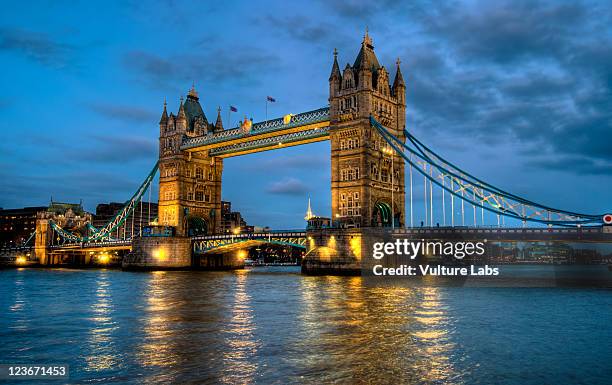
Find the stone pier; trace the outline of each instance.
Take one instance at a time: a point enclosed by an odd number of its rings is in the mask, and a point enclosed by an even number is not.
[[[132,253],[125,257],[122,264],[123,269],[128,270],[173,270],[190,269],[193,265],[192,261],[191,242],[189,237],[139,237],[134,239],[132,243]]]
[[[307,251],[302,262],[302,273],[314,275],[323,275],[327,274],[336,275],[361,275],[361,270],[362,250],[364,250],[363,230],[358,228],[352,229],[325,228],[323,229],[313,229],[307,231]]]

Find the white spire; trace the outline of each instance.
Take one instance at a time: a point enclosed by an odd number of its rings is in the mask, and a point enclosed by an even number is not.
[[[308,201],[308,206],[307,210],[306,215],[304,218],[305,220],[309,220],[315,216],[313,212],[312,213],[310,198],[309,196]]]

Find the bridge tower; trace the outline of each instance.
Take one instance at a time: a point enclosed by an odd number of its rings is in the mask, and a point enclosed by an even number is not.
[[[395,227],[404,226],[405,209],[404,161],[398,154],[390,151],[385,142],[376,129],[370,126],[369,117],[371,115],[389,129],[392,134],[404,141],[405,115],[406,110],[405,93],[405,85],[402,75],[398,58],[393,85],[389,81],[389,74],[386,68],[380,65],[375,53],[372,40],[366,31],[360,50],[352,66],[347,63],[342,73],[338,64],[337,51],[334,49],[334,60],[329,81],[331,164],[332,220],[346,227],[389,227],[395,220]]]
[[[193,85],[184,102],[181,98],[178,114],[168,114],[165,101],[160,123],[159,156],[160,184],[159,189],[159,215],[158,222],[163,225],[175,226],[178,236],[209,234],[219,231],[221,216],[221,182],[223,166],[222,158],[209,157],[207,153],[188,153],[181,149],[183,138],[201,136],[224,130],[219,109],[216,124],[209,123],[201,107],[197,91]]]

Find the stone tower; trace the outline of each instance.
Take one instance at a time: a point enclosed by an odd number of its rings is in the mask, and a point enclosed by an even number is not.
[[[223,129],[219,112],[215,125],[209,123],[201,107],[197,91],[192,87],[185,100],[181,99],[177,116],[172,113],[168,115],[165,102],[160,122],[159,155],[159,170],[160,174],[159,193],[159,215],[158,222],[163,225],[175,226],[177,235],[182,236],[216,233],[220,228],[221,204],[221,183],[223,164],[222,159],[209,157],[206,153],[189,153],[180,149],[183,138],[206,135]]]
[[[375,53],[372,40],[366,31],[360,50],[352,66],[347,63],[342,73],[338,64],[336,51],[329,81],[330,91],[329,102],[330,108],[332,220],[345,227],[366,227],[391,226],[394,217],[396,227],[404,226],[405,205],[404,161],[396,152],[391,154],[386,142],[370,124],[369,119],[370,114],[400,140],[405,141],[404,135],[406,106],[405,99],[405,86],[398,59],[393,84],[389,84],[389,74],[386,68],[380,65]]]

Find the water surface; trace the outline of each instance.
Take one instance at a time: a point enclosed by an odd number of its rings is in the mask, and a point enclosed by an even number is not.
[[[289,383],[524,384],[612,384],[612,290],[541,288],[446,288],[368,287],[360,277],[312,277],[299,275],[299,268],[285,267],[219,272],[170,272],[132,273],[115,270],[27,269],[0,271],[0,363],[64,363],[70,365],[70,382],[155,384],[238,383],[284,384]]]

